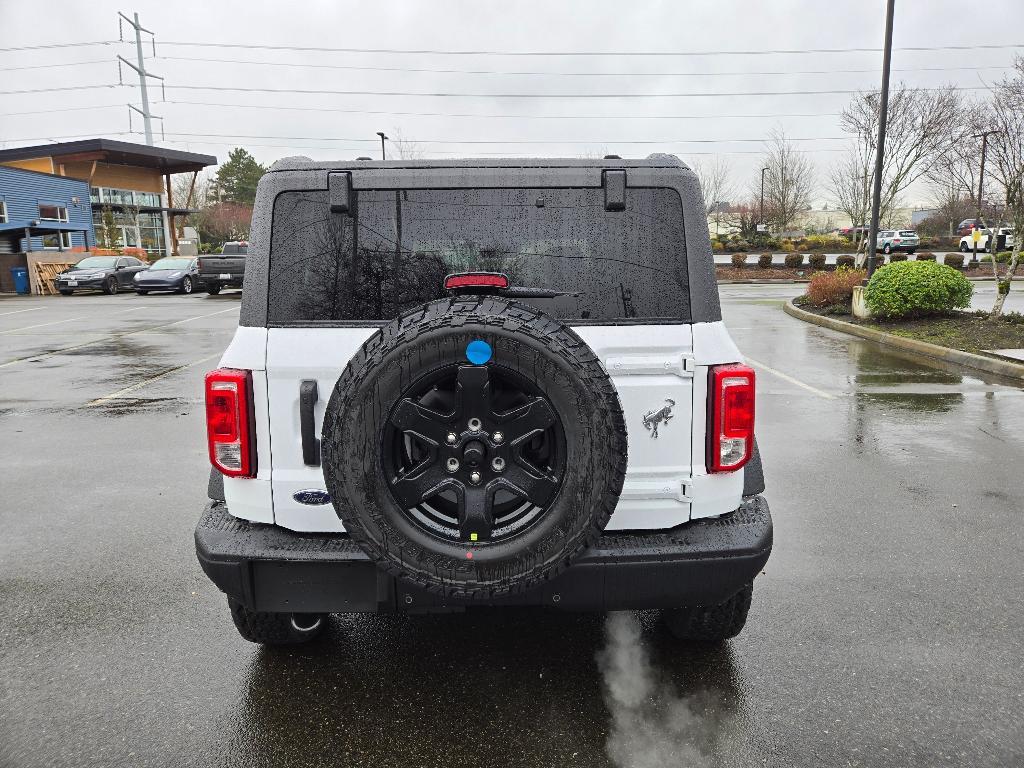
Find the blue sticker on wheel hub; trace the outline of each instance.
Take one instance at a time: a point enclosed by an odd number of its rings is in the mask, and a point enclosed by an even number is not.
[[[472,341],[467,345],[466,352],[467,359],[474,365],[482,365],[487,363],[492,357],[492,347],[485,341],[477,339]]]

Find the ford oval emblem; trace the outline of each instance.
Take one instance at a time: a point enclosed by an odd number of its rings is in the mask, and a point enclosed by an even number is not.
[[[314,489],[306,489],[294,493],[293,498],[296,502],[306,505],[322,505],[330,503],[331,499],[330,495],[326,490]]]

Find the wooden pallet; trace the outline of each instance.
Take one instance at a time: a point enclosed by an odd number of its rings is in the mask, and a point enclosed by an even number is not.
[[[32,292],[37,294],[50,295],[56,295],[55,279],[57,275],[65,271],[73,266],[74,262],[66,263],[35,263],[35,280],[32,286]]]

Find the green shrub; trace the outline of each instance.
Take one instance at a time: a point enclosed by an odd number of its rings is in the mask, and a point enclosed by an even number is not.
[[[799,242],[800,249],[809,251],[814,250],[828,251],[845,250],[849,248],[850,242],[847,238],[834,234],[829,234],[825,235],[808,235]]]
[[[817,270],[822,270],[825,268],[826,260],[825,254],[821,253],[814,253],[809,255],[808,261],[811,268]]]
[[[890,263],[899,262],[906,262],[908,259],[908,255],[903,252],[892,252],[889,257]],[[884,260],[884,254],[880,257]]]
[[[946,265],[956,269],[962,269],[964,262],[964,255],[959,253],[950,253],[945,255],[943,262]]]
[[[747,259],[747,253],[734,253],[731,257],[731,262],[733,267],[738,268],[742,268],[746,265]]]
[[[891,318],[918,317],[949,312],[954,309],[969,307],[973,286],[961,273],[950,267],[931,261],[909,261],[889,265],[877,270],[871,278],[865,292],[866,303],[873,314],[880,317]]]
[[[772,253],[763,253],[758,256],[757,264],[759,268],[764,269],[770,269],[772,266]]]
[[[792,240],[786,239],[781,242],[781,250],[785,253],[792,253],[797,250],[797,247]]]
[[[916,261],[936,261],[936,257],[934,253],[930,252],[921,252],[916,255]]]
[[[854,256],[849,254],[844,254],[837,256],[836,263],[837,267],[845,267],[852,268],[854,265],[856,260]]]
[[[1013,252],[1007,251],[1003,251],[996,254],[996,259],[997,263],[1002,264],[1008,264],[1010,261]]]
[[[798,268],[802,266],[803,262],[803,255],[799,253],[786,253],[784,259],[784,263],[787,268]]]
[[[989,264],[993,261],[991,255],[986,254],[979,257],[979,262]]]
[[[819,307],[833,307],[837,305],[843,305],[846,312],[849,312],[854,287],[862,283],[866,275],[866,271],[840,267],[834,271],[826,272],[815,272],[811,277],[806,296],[809,303]]]
[[[725,246],[723,242],[717,239],[712,239],[711,243],[713,251],[718,252],[723,251]]]

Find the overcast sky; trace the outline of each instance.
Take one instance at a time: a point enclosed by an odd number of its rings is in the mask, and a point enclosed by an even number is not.
[[[884,24],[884,0],[716,0],[707,2],[505,1],[354,2],[150,1],[114,5],[103,0],[50,6],[43,16],[36,4],[0,0],[4,48],[0,53],[0,148],[98,136],[143,142],[142,135],[129,135],[127,102],[140,103],[135,72],[123,68],[125,86],[46,92],[42,89],[117,84],[116,54],[135,60],[134,42],[27,50],[14,47],[118,40],[117,11],[138,12],[144,26],[156,33],[156,58],[145,34],[146,67],[166,78],[166,103],[157,80],[150,92],[152,113],[163,116],[164,140],[155,120],[156,143],[225,157],[232,146],[245,146],[263,163],[298,153],[319,159],[345,159],[381,153],[376,131],[406,139],[421,156],[575,156],[613,153],[636,158],[661,150],[698,163],[725,154],[738,187],[748,189],[760,166],[761,141],[772,128],[780,127],[812,158],[820,178],[817,201],[829,200],[824,178],[844,145],[837,115],[850,94],[683,96],[677,94],[856,90],[879,87],[880,51],[757,55],[446,55],[442,52],[725,52],[881,47]],[[1001,78],[1024,45],[1024,1],[1004,0],[972,3],[948,0],[897,0],[893,82],[977,88]],[[913,51],[899,48],[1015,44],[1017,48]],[[300,94],[297,90],[404,92],[436,95]],[[363,52],[278,50],[250,46],[357,48]],[[924,201],[928,192],[920,187],[908,202]],[[589,94],[617,94],[610,98],[582,98]],[[365,49],[422,51],[369,53]],[[963,91],[965,101],[981,91]],[[239,89],[283,89],[277,93]],[[635,94],[676,94],[640,98]]]

